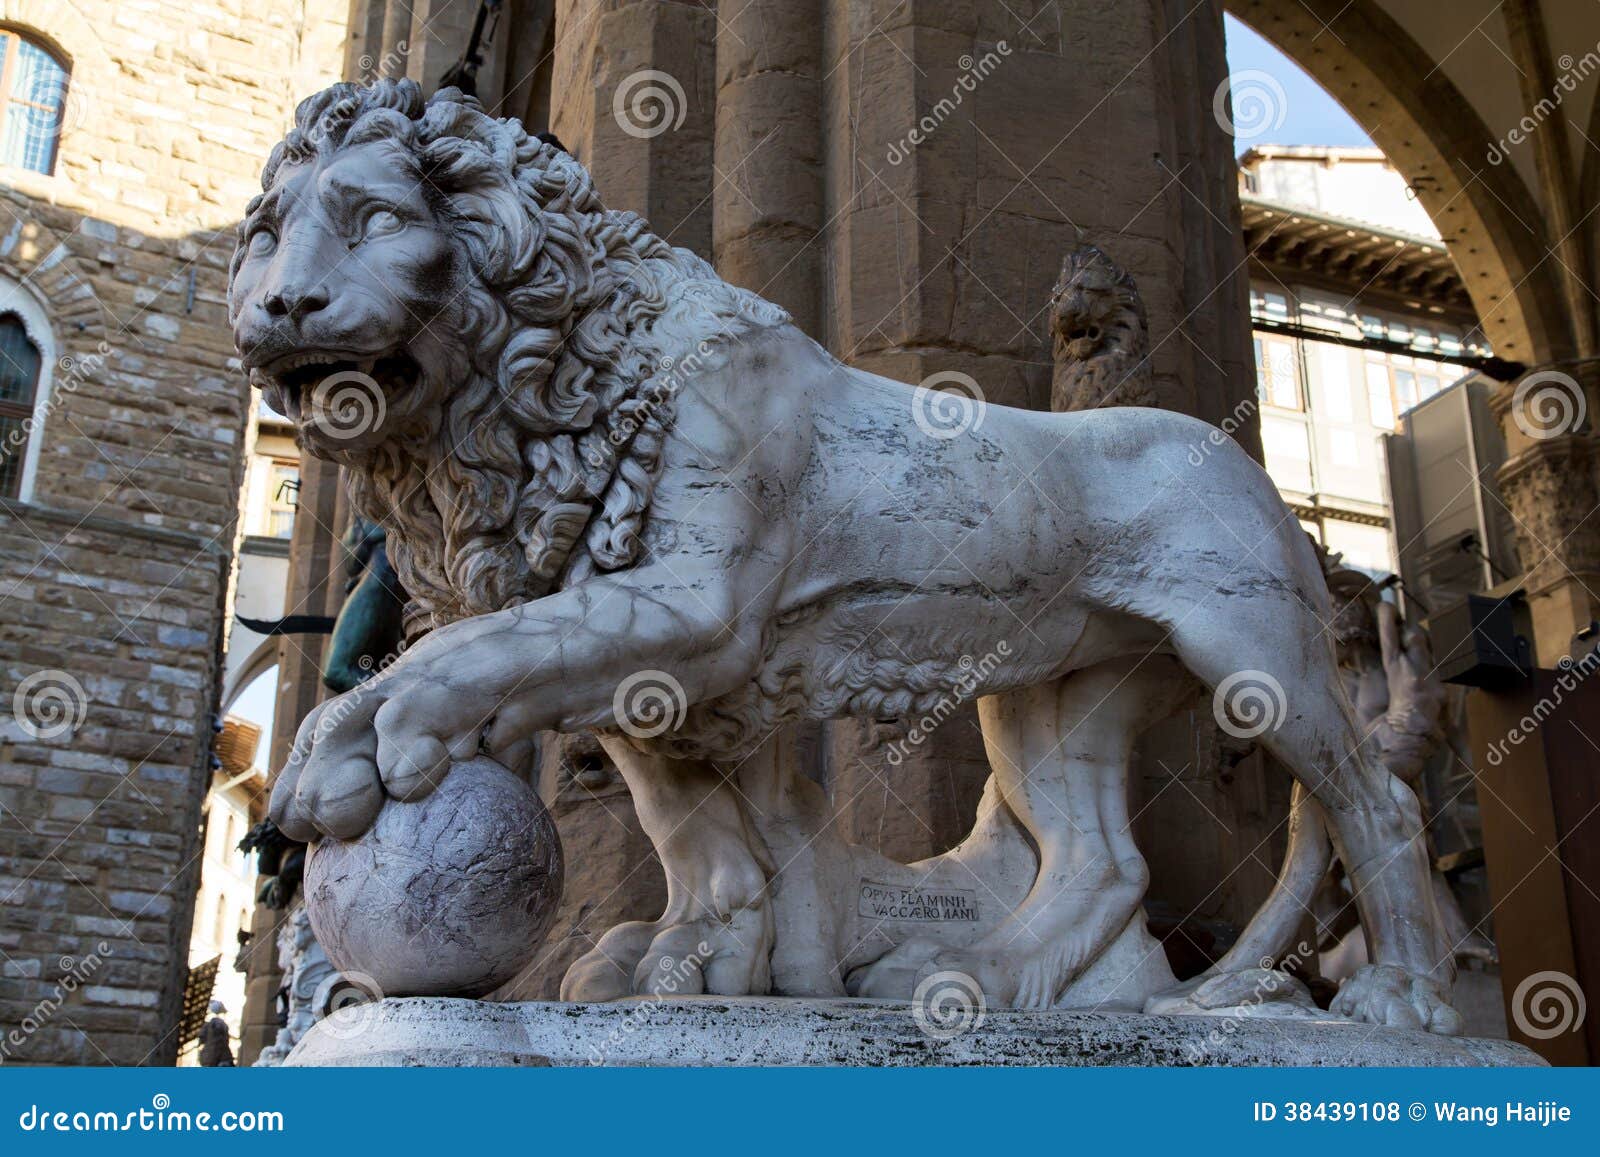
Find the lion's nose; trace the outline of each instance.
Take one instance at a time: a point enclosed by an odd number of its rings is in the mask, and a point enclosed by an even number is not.
[[[275,317],[287,316],[298,324],[307,315],[327,307],[330,297],[325,286],[320,283],[312,285],[301,285],[295,284],[278,287],[264,294],[262,304],[268,314]]]

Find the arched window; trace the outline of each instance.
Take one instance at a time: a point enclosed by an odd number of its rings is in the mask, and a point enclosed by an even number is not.
[[[64,63],[44,47],[14,28],[0,28],[0,163],[49,175],[53,171],[66,105],[69,72]]]
[[[17,312],[0,313],[0,497],[19,497],[41,372],[42,355]]]

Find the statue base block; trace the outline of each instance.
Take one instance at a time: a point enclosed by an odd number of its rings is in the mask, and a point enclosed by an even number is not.
[[[700,997],[667,1001],[645,998],[601,1004],[546,1002],[499,1003],[443,998],[393,998],[339,1010],[310,1030],[286,1062],[292,1066],[922,1066],[1474,1066],[1537,1066],[1545,1063],[1524,1047],[1505,1040],[1455,1038],[1334,1021],[989,1009],[979,1023],[946,1039],[931,1039],[905,1002],[841,999]]]

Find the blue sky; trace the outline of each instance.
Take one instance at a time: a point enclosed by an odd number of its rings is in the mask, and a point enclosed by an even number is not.
[[[1373,142],[1335,100],[1295,64],[1250,28],[1230,16],[1225,16],[1227,64],[1231,75],[1252,71],[1267,73],[1280,85],[1284,94],[1282,124],[1260,138],[1240,142],[1240,151],[1251,145],[1316,145],[1340,147],[1370,146]]]

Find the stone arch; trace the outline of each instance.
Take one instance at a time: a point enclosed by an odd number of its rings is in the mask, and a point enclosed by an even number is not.
[[[278,666],[279,638],[263,638],[233,673],[228,677],[221,696],[221,711],[225,714],[243,692],[260,676]]]
[[[1545,217],[1531,192],[1509,164],[1473,166],[1494,138],[1474,108],[1440,69],[1425,75],[1416,63],[1431,57],[1375,0],[1304,0],[1290,5],[1263,0],[1226,0],[1226,9],[1293,59],[1348,111],[1401,172],[1436,225],[1460,271],[1485,332],[1499,356],[1531,365],[1574,356],[1577,346],[1558,273],[1539,227]]]
[[[25,212],[15,215],[10,228],[0,235],[0,308],[16,312],[41,352],[41,374],[35,397],[33,425],[26,448],[18,495],[23,502],[41,501],[36,489],[42,453],[51,428],[50,416],[66,396],[99,375],[112,351],[107,338],[106,312],[90,282],[78,272],[79,259],[72,251],[66,237]],[[30,262],[18,257],[20,251],[38,255]],[[27,206],[11,202],[13,214]],[[18,244],[26,237],[29,246]],[[44,501],[48,504],[48,481]]]

